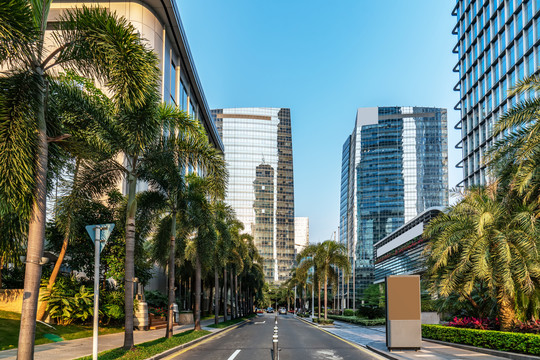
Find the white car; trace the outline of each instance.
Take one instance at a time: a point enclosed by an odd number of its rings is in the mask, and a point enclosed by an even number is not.
[[[287,312],[286,308],[282,307],[279,309],[279,314],[286,315],[287,313]]]

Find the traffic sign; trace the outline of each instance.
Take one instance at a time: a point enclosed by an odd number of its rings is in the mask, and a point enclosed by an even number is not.
[[[103,249],[109,237],[115,226],[116,225],[113,223],[108,224],[88,225],[85,227],[90,237],[95,244],[96,230],[96,226],[100,231],[98,232],[99,236],[99,244],[100,246],[99,251],[101,252]]]

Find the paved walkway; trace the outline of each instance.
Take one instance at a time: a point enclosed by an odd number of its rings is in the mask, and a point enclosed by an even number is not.
[[[93,337],[85,338],[46,344],[35,346],[34,360],[69,360],[85,356],[92,355],[92,351]],[[123,346],[124,336],[124,332],[119,333],[99,336],[98,349],[99,352],[116,348]],[[165,329],[157,329],[159,330],[141,331],[134,331],[134,342],[137,344],[157,339],[163,337],[165,333]],[[0,359],[16,359],[17,349],[0,351]],[[214,323],[214,318],[201,321],[203,329],[213,332],[220,329],[206,327]],[[192,329],[194,324],[175,326],[173,330],[174,334]],[[220,317],[221,322],[224,317]]]
[[[383,355],[390,358],[402,360],[419,359],[463,359],[508,360],[507,358],[499,357],[473,351],[463,350],[455,347],[423,341],[421,350],[417,351],[395,351],[389,352],[386,346],[385,326],[371,327],[364,327],[343,322],[335,321],[335,326],[321,327],[325,330],[348,341],[362,346],[375,348]],[[303,320],[312,321],[308,318]]]

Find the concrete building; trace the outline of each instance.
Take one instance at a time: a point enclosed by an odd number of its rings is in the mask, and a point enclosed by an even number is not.
[[[201,85],[182,24],[176,2],[172,0],[108,1],[73,1],[55,0],[51,5],[49,20],[54,22],[65,9],[84,6],[98,6],[106,8],[120,16],[125,17],[138,31],[159,59],[161,95],[162,101],[175,105],[200,121],[204,128],[211,144],[212,144],[223,153],[224,148],[216,127],[212,119],[209,107]],[[156,290],[166,291],[166,274],[160,267],[152,268],[153,276],[146,288],[148,290]],[[148,188],[147,184],[140,181],[137,185],[137,191],[143,191]],[[125,194],[127,194],[126,181],[122,181],[119,185],[120,190]]]
[[[159,60],[159,67],[161,71],[161,97],[164,102],[174,104],[199,120],[204,127],[211,143],[223,152],[223,145],[211,116],[210,110],[199,79],[175,1],[171,0],[111,1],[75,1],[55,0],[51,5],[49,19],[55,21],[64,9],[85,6],[98,6],[106,8],[120,16],[125,17],[139,32],[141,36],[155,52]]]
[[[462,159],[456,166],[463,169],[463,180],[460,185],[467,187],[486,183],[486,174],[483,156],[495,140],[491,135],[494,122],[506,111],[518,102],[533,96],[534,91],[522,98],[508,96],[508,91],[520,80],[535,73],[540,64],[540,0],[458,0],[452,13],[457,21],[452,33],[457,36],[457,44],[452,51],[459,56],[454,71],[460,75],[454,90],[460,92],[460,100],[454,109],[460,111],[460,120],[454,128],[461,130],[461,139],[456,147],[462,149]]]
[[[294,259],[295,230],[294,223],[294,192],[291,123],[290,110],[285,108],[233,108],[212,110],[217,127],[226,149],[225,159],[229,173],[229,183],[226,201],[235,211],[238,218],[245,226],[244,231],[253,235],[255,244],[262,258],[266,281],[275,283],[279,283],[289,278]]]
[[[341,284],[340,293],[347,292],[347,288],[352,289],[348,299],[357,301],[365,288],[374,282],[374,245],[379,241],[427,209],[436,206],[446,206],[448,202],[447,133],[446,110],[438,108],[416,107],[373,107],[358,109],[354,130],[347,138],[343,146],[342,159],[340,207],[340,242],[347,246],[353,269],[352,284]]]

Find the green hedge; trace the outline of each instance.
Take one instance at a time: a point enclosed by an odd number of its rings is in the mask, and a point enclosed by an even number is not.
[[[364,326],[368,326],[385,325],[387,321],[383,318],[375,319],[368,319],[360,318],[352,316],[330,315],[328,315],[328,317],[335,320],[347,322]]]
[[[325,320],[324,318],[313,318],[313,322],[318,323],[322,325],[330,325],[334,323],[334,320],[330,319]]]
[[[422,325],[422,336],[425,338],[485,348],[533,355],[540,355],[540,335],[532,334],[507,332],[488,330],[480,330],[474,329],[458,328],[440,325]]]

